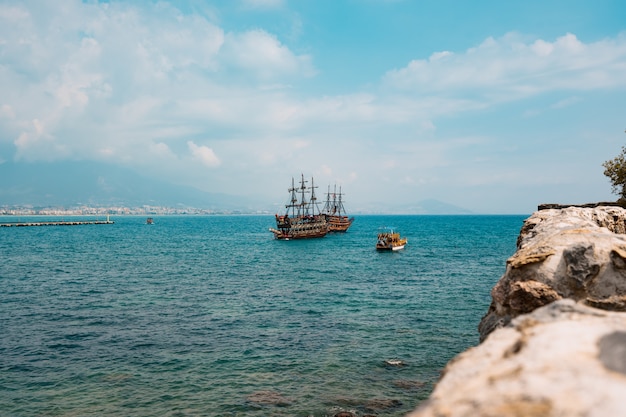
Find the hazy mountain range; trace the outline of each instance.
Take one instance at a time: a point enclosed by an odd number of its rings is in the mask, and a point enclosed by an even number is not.
[[[141,207],[145,205],[167,207],[190,207],[215,210],[264,211],[274,212],[281,209],[273,201],[261,201],[257,198],[218,193],[210,193],[190,187],[173,184],[141,176],[133,170],[101,163],[87,162],[64,162],[62,163],[25,163],[7,162],[0,164],[0,206],[67,207],[76,205]],[[423,200],[411,205],[396,207],[384,207],[373,204],[365,207],[346,207],[350,213],[395,213],[418,214],[470,214],[468,210],[436,200]]]
[[[144,205],[174,207],[192,207],[223,210],[242,209],[253,209],[256,202],[244,197],[224,194],[209,193],[190,187],[177,185],[144,177],[129,169],[93,162],[33,163],[19,163],[7,162],[0,165],[0,205],[67,206],[80,204],[98,206],[118,206],[139,207]]]

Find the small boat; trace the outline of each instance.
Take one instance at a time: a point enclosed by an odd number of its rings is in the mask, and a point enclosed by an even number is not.
[[[323,237],[328,233],[329,229],[326,218],[320,211],[315,194],[315,185],[311,177],[311,186],[306,186],[307,182],[302,175],[299,187],[294,186],[296,185],[292,177],[292,185],[289,189],[290,195],[290,201],[285,205],[286,211],[284,214],[276,214],[276,228],[269,229],[274,235],[276,239],[283,240],[301,239],[318,238]]]
[[[328,191],[324,208],[323,208],[322,212],[326,218],[330,232],[346,232],[349,228],[354,220],[354,217],[349,217],[346,215],[344,206],[342,200],[341,186],[338,194],[335,185],[334,192],[330,193],[330,186],[328,187]]]
[[[402,238],[399,233],[392,228],[385,228],[379,232],[377,237],[376,250],[381,251],[395,251],[403,249],[408,242],[408,238]]]

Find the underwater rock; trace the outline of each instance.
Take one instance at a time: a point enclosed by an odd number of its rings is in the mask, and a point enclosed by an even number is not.
[[[425,382],[416,380],[395,380],[397,381],[393,381],[393,385],[399,388],[407,390],[417,390],[423,388],[426,384]]]
[[[394,399],[374,399],[368,401],[365,405],[366,410],[371,411],[380,411],[398,407],[402,405],[401,401]]]
[[[356,414],[353,413],[348,411],[342,411],[337,413],[332,417],[356,417]]]
[[[255,392],[247,396],[247,401],[258,404],[265,405],[269,405],[286,406],[291,404],[291,400],[285,397],[281,394],[274,391],[264,390]]]

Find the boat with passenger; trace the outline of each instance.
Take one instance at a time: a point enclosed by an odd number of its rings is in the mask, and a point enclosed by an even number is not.
[[[401,237],[399,232],[398,232],[393,228],[389,227],[385,227],[380,230],[377,236],[376,250],[381,251],[395,251],[403,249],[407,243],[409,239]]]

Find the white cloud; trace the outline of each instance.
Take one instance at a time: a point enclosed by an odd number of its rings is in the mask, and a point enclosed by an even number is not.
[[[68,156],[70,153],[66,145],[57,141],[54,136],[49,133],[44,122],[38,119],[33,119],[28,125],[19,135],[19,136],[14,142],[16,149],[16,158],[30,161],[37,160],[53,160],[59,156],[64,157]]]
[[[222,163],[212,149],[206,146],[200,146],[196,145],[192,140],[187,142],[188,147],[191,152],[194,159],[198,160],[204,165],[208,167],[216,167]]]
[[[380,175],[378,168],[389,167],[388,178],[407,178],[404,189],[391,181],[390,187],[398,187],[401,198],[411,198],[412,188],[428,183],[443,190],[459,180],[444,181],[453,174],[462,179],[468,170],[478,178],[491,178],[489,167],[468,165],[476,152],[490,154],[499,141],[514,141],[512,128],[482,142],[462,140],[461,135],[487,137],[498,129],[491,126],[468,126],[478,116],[493,112],[482,120],[494,125],[500,123],[500,103],[535,97],[540,98],[515,109],[517,117],[526,114],[524,131],[553,108],[564,118],[592,102],[586,93],[597,91],[623,92],[626,82],[626,38],[622,36],[586,43],[571,33],[552,40],[526,38],[518,33],[489,39],[465,51],[444,50],[390,71],[381,79],[365,80],[364,88],[341,87],[341,93],[334,93],[326,73],[316,84],[313,56],[307,52],[316,50],[306,36],[311,33],[307,20],[298,40],[289,38],[286,22],[280,36],[264,28],[239,30],[231,20],[227,31],[218,25],[219,14],[188,14],[165,2],[74,2],[50,3],[25,0],[0,1],[0,151],[4,157],[31,160],[47,160],[56,158],[93,159],[126,164],[178,181],[222,192],[246,187],[256,193],[262,180],[273,185],[301,172],[313,174],[323,187],[327,181],[353,185],[351,198],[360,186],[363,194],[374,195]],[[247,7],[287,7],[282,1],[248,1]],[[516,140],[521,143],[542,136],[530,134]]]
[[[442,51],[440,52],[436,52],[432,54],[429,58],[429,62],[432,62],[444,60],[447,57],[449,57],[453,55],[453,53],[449,51]]]
[[[320,168],[320,172],[325,176],[327,177],[331,177],[333,173],[333,172],[332,168],[326,165],[322,165]]]
[[[15,119],[15,113],[11,106],[6,104],[4,104],[0,106],[0,117],[11,119]]]
[[[14,6],[0,4],[0,42],[4,45],[0,73],[0,110],[1,130],[15,136],[0,139],[15,144],[20,157],[47,158],[65,157],[146,160],[145,150],[157,139],[166,147],[173,141],[185,142],[186,136],[241,128],[246,130],[271,129],[282,123],[289,128],[301,103],[284,98],[284,89],[264,89],[256,82],[280,84],[286,79],[312,75],[313,69],[310,56],[295,54],[273,35],[262,30],[225,34],[222,29],[198,15],[184,15],[166,2],[141,9],[125,3],[95,3],[67,2],[61,8],[41,7],[36,3],[25,2]],[[45,139],[50,146],[45,153],[31,143]],[[43,132],[33,132],[32,120],[39,120]]]
[[[59,68],[59,72],[51,75],[48,81],[49,84],[57,84],[54,93],[61,107],[70,107],[75,106],[79,108],[85,107],[89,102],[90,96],[97,98],[107,98],[111,93],[111,86],[103,80],[103,75],[100,70],[92,67],[95,62],[99,61],[102,53],[101,45],[94,39],[90,38],[83,38],[75,53],[71,54],[63,65]]]
[[[551,42],[540,39],[526,43],[519,34],[511,33],[499,39],[489,38],[477,47],[469,49],[464,53],[454,54],[447,51],[433,54],[428,60],[413,60],[406,67],[388,72],[384,78],[385,84],[399,91],[429,94],[444,94],[461,97],[467,94],[476,94],[496,101],[517,99],[555,90],[585,90],[626,86],[626,79],[623,75],[626,70],[626,37],[622,36],[587,44],[583,43],[574,35],[569,33]]]
[[[237,69],[247,71],[254,74],[265,81],[287,76],[309,77],[315,74],[310,55],[296,55],[273,35],[259,29],[240,33],[229,33],[226,38],[222,54],[227,64]]]
[[[24,20],[28,19],[30,15],[27,10],[23,9],[22,7],[9,5],[0,5],[0,19],[11,21],[15,21]]]

